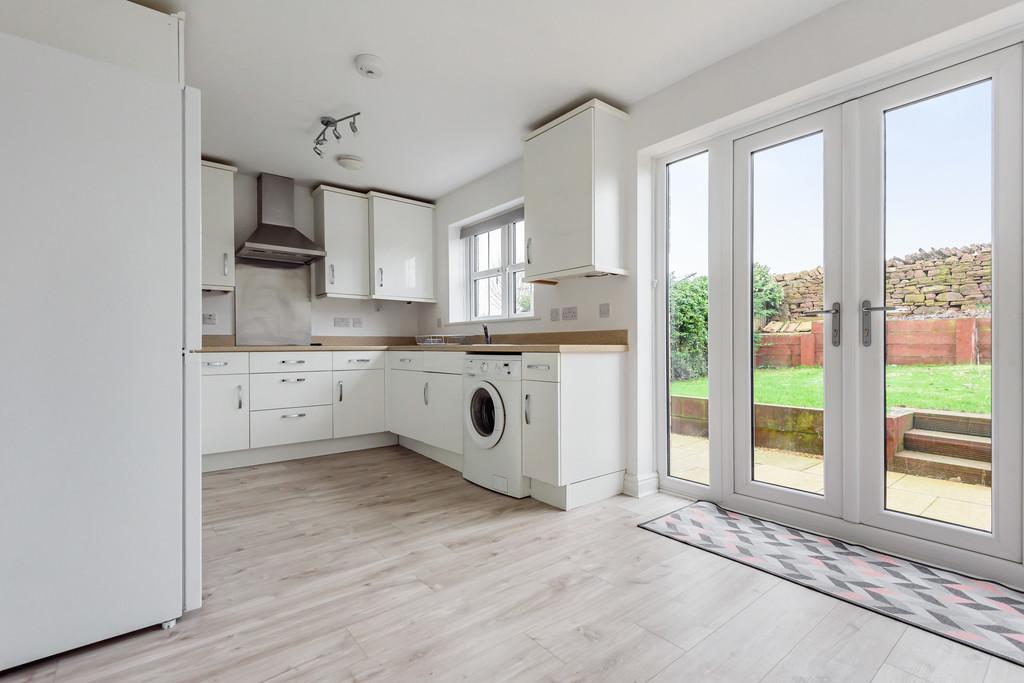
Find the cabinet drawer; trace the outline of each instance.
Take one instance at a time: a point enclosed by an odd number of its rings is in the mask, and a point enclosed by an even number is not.
[[[333,352],[333,371],[354,370],[380,369],[385,367],[384,357],[385,351],[377,351],[349,352]]]
[[[249,370],[249,353],[224,352],[222,353],[202,353],[201,368],[202,375],[247,374]]]
[[[267,373],[250,375],[250,397],[252,410],[260,410],[304,406],[327,405],[332,403],[331,372],[287,372],[285,373]]]
[[[250,372],[255,373],[286,372],[317,371],[328,371],[332,369],[331,353],[327,352],[258,352],[250,354]]]
[[[555,353],[526,353],[522,355],[522,374],[524,380],[533,380],[559,382],[559,354]]]
[[[250,413],[250,447],[255,448],[328,439],[332,438],[332,407],[327,405],[276,410],[259,410]]]
[[[422,366],[424,353],[420,351],[411,351],[409,352],[397,351],[387,353],[388,367],[392,369],[401,370],[421,370]]]
[[[462,365],[465,354],[461,352],[433,351],[420,352],[423,358],[422,363],[422,367],[423,371],[452,374],[462,374]]]

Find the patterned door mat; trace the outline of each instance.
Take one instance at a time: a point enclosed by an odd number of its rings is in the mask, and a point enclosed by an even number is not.
[[[644,529],[744,564],[1024,666],[1024,594],[994,582],[974,579],[955,573],[723,509],[711,502],[701,501],[640,525]]]

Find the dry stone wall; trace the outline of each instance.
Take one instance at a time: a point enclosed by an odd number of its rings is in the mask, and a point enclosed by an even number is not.
[[[886,304],[907,309],[902,315],[918,317],[973,317],[986,315],[990,310],[992,298],[992,252],[990,243],[960,247],[921,250],[917,253],[889,260],[886,264]],[[823,272],[821,267],[796,273],[778,274],[774,278],[783,286],[785,309],[790,319],[799,317],[803,312],[821,308],[823,303]]]

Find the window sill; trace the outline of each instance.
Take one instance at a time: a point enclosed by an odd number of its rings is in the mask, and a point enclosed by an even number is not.
[[[537,321],[542,319],[538,316],[515,316],[517,317],[499,318],[494,318],[474,319],[463,321],[450,321],[445,323],[444,327],[448,327],[472,325],[489,325],[493,323],[505,323],[529,321]]]

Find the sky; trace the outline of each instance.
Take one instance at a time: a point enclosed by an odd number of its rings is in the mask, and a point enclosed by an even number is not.
[[[992,84],[986,81],[885,113],[885,144],[886,258],[911,254],[922,249],[991,242]],[[819,133],[754,153],[752,174],[754,259],[776,273],[797,272],[822,264],[823,164],[823,134]],[[708,188],[708,154],[704,153],[670,164],[668,173],[669,269],[677,275],[707,274]]]

